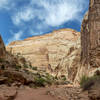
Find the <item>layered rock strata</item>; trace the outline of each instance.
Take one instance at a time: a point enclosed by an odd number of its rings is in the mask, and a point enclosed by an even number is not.
[[[33,67],[34,66],[42,69],[46,69],[53,74],[59,76],[64,74],[68,76],[68,72],[70,69],[71,68],[75,66],[75,62],[73,65],[73,60],[77,60],[76,57],[76,56],[78,57],[76,53],[77,51],[80,47],[80,33],[75,31],[76,30],[68,29],[62,29],[54,31],[52,33],[40,36],[31,37],[26,39],[22,41],[16,41],[11,43],[7,46],[7,50],[13,54],[19,54],[23,55],[26,59],[30,61]],[[64,60],[65,59],[67,60]],[[79,62],[79,59],[78,60]]]

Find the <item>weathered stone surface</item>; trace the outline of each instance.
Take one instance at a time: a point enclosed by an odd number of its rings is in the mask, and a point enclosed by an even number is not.
[[[81,88],[70,86],[61,86],[57,88],[54,88],[48,91],[48,95],[49,94],[57,98],[59,99],[57,100],[90,100],[88,97],[88,92],[82,92]]]
[[[89,90],[88,91],[89,96],[90,100],[99,100],[100,98],[100,79],[96,81],[95,81],[94,85],[90,87],[92,88]]]
[[[17,93],[17,89],[14,87],[9,87],[5,85],[1,85],[0,88],[0,100],[14,100],[16,97]]]
[[[100,1],[98,0],[90,0],[90,3],[89,10],[86,14],[83,20],[81,30],[81,62],[82,63],[78,64],[78,68],[77,73],[75,80],[79,81],[81,79],[79,78],[83,76],[81,75],[86,75],[91,76],[98,70],[100,70]]]
[[[100,67],[100,1],[98,0],[90,0],[90,5],[88,15],[86,15],[84,19],[82,25],[81,38],[82,42],[81,40],[82,50],[82,56],[81,61],[82,59],[83,64],[88,64],[92,67]]]
[[[34,77],[32,75],[28,75],[28,74],[24,72],[20,72],[11,70],[1,70],[0,72],[0,76],[1,82],[0,80],[1,84],[6,84],[11,85],[13,83],[17,82],[18,83],[22,83],[19,85],[29,85],[30,83],[34,83]]]
[[[59,76],[64,74],[68,74],[68,73],[67,69],[71,69],[70,68],[75,66],[75,64],[73,64],[73,59],[76,60],[76,55],[78,59],[79,59],[77,54],[76,53],[77,51],[80,47],[80,33],[75,31],[76,30],[68,29],[60,29],[62,30],[57,30],[49,34],[43,35],[44,36],[39,36],[28,38],[22,41],[16,41],[11,43],[7,46],[7,50],[14,54],[20,54],[24,56],[27,60],[31,61],[32,66],[39,67],[42,69],[48,69],[51,73],[56,75]]]
[[[4,58],[6,56],[6,52],[4,43],[0,34],[0,58]]]

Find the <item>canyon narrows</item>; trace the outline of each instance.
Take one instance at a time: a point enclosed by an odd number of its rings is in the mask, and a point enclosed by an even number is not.
[[[89,9],[87,13],[85,15],[82,22],[81,28],[81,32],[78,32],[72,29],[64,29],[54,30],[53,32],[43,35],[30,37],[23,40],[11,42],[8,46],[5,46],[2,38],[0,35],[0,100],[41,100],[39,99],[48,100],[100,100],[100,0],[90,0]]]

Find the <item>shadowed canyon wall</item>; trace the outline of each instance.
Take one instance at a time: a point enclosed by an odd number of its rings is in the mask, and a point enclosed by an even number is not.
[[[6,52],[4,43],[0,34],[0,58],[4,58],[6,56]]]
[[[81,55],[81,59],[83,64],[88,64],[92,67],[100,67],[100,0],[90,0],[89,12],[87,13],[84,19],[82,24],[81,39],[82,51]]]
[[[94,74],[98,69],[100,72],[100,0],[90,0],[89,9],[89,10],[86,14],[83,20],[81,28],[81,62],[82,63],[78,64],[77,76],[76,74],[75,82],[79,81],[81,76],[86,75],[90,76],[94,75]]]

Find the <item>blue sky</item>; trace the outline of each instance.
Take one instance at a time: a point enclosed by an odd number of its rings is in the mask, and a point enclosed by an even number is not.
[[[54,30],[64,28],[70,28],[80,31],[81,23],[84,15],[87,10],[88,10],[89,0],[0,0],[0,33],[2,36],[5,43],[6,44],[10,43],[12,41],[17,40],[21,40],[28,37],[48,33]]]

